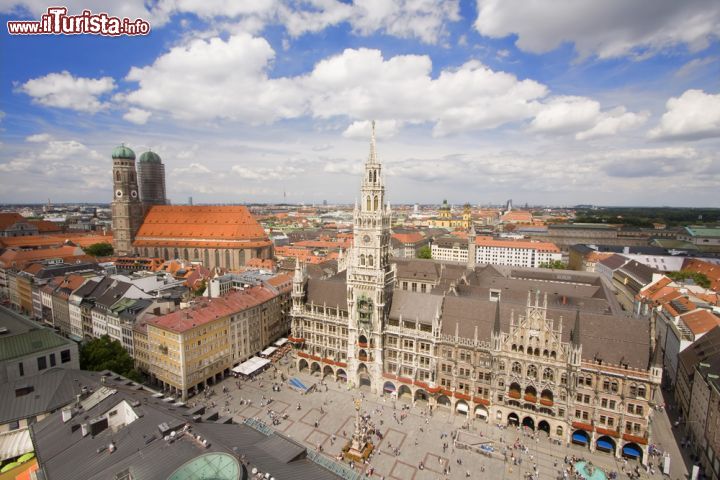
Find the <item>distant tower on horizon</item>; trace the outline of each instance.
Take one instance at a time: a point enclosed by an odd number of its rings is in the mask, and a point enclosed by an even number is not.
[[[511,212],[513,208],[512,199],[509,199],[506,204],[506,213],[507,213]]]
[[[160,157],[156,152],[148,151],[140,155],[137,169],[140,198],[146,213],[152,205],[163,205],[167,204],[165,176],[165,170]]]
[[[113,182],[114,192],[111,206],[112,212],[112,219],[113,241],[116,254],[123,255],[131,254],[134,237],[143,220],[143,206],[140,200],[135,165],[135,153],[128,147],[122,145],[115,148],[112,153],[113,167]]]

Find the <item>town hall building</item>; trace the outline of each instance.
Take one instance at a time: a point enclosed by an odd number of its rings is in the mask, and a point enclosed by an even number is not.
[[[382,169],[377,157],[374,124],[369,156],[364,169],[359,202],[354,209],[354,243],[348,254],[346,270],[326,279],[309,278],[301,264],[296,266],[293,283],[292,332],[296,367],[320,376],[331,377],[367,391],[493,423],[516,425],[545,432],[553,439],[647,462],[651,431],[650,418],[662,371],[647,321],[626,317],[605,280],[595,273],[477,264],[472,254],[466,263],[389,258],[391,209],[386,201]],[[475,235],[472,226],[468,235],[473,248]]]

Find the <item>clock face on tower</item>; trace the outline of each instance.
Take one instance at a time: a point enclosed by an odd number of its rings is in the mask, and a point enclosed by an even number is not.
[[[370,243],[371,237],[367,234],[363,236],[363,242],[366,244]]]

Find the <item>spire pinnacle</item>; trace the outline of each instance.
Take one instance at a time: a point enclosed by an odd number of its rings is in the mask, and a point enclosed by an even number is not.
[[[580,310],[577,308],[575,321],[573,330],[571,332],[572,341],[573,345],[578,346],[581,344],[580,339]]]
[[[371,125],[371,141],[370,150],[369,163],[377,163],[376,148],[376,143],[375,124],[375,120],[372,120]]]
[[[495,334],[499,334],[501,330],[500,315],[500,300],[498,299],[496,303],[495,319],[494,320],[493,333]]]

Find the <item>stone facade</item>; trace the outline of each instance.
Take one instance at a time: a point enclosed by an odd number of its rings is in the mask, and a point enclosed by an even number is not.
[[[449,264],[426,260],[401,260],[388,263],[390,208],[383,205],[384,192],[373,138],[361,190],[361,203],[355,210],[355,234],[347,271],[325,280],[310,279],[299,264],[293,279],[292,335],[297,369],[343,381],[376,394],[391,396],[487,422],[520,425],[544,432],[563,443],[572,441],[619,455],[636,456],[645,462],[650,435],[651,398],[659,386],[662,370],[651,356],[650,329],[645,319],[629,324],[630,318],[621,317],[604,280],[595,274],[523,268]]]

